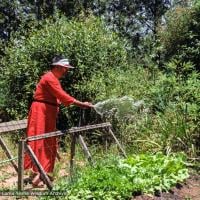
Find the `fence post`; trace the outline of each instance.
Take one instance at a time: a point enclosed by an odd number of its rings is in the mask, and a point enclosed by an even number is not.
[[[79,136],[78,140],[81,145],[85,155],[90,163],[92,164],[92,157],[88,148],[85,142],[84,141],[83,137],[81,136],[83,135],[79,135]]]
[[[111,135],[114,139],[119,148],[126,159],[127,156],[124,150],[116,137],[110,127],[109,126],[108,130]]]
[[[2,148],[6,154],[9,159],[14,159],[13,158],[13,157],[6,144],[0,136],[0,144]],[[11,162],[13,166],[14,167],[16,172],[18,172],[18,168],[16,164],[13,160],[11,160]]]
[[[31,158],[34,164],[35,164],[39,171],[45,184],[46,184],[49,190],[52,190],[53,186],[49,178],[41,165],[33,151],[30,146],[26,143],[25,146],[26,149],[29,154],[29,155]]]
[[[22,191],[23,189],[23,187],[24,183],[23,185],[24,170],[24,142],[25,142],[22,138],[19,142],[18,157],[18,191]]]
[[[73,172],[74,161],[75,151],[76,137],[76,133],[72,133],[71,136],[71,145],[70,149],[71,147],[70,156],[70,175],[72,178]]]

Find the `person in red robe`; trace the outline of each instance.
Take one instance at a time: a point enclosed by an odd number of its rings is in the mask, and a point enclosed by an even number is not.
[[[60,56],[58,56],[53,59],[53,63],[51,65],[51,70],[43,75],[37,85],[36,90],[34,94],[34,99],[32,103],[29,111],[28,120],[28,124],[26,133],[26,137],[33,136],[55,131],[56,129],[56,121],[57,115],[59,111],[59,106],[61,103],[67,106],[74,104],[80,107],[85,108],[90,108],[94,106],[88,102],[83,102],[79,101],[65,92],[62,88],[59,79],[67,73],[70,68],[74,68],[69,64],[69,61]],[[44,170],[48,174],[52,173],[54,168],[55,161],[57,153],[57,137],[52,137],[50,138],[44,139],[28,142]],[[29,155],[25,152],[24,165],[24,169],[31,169],[32,173],[32,182],[33,186],[42,186],[43,184],[42,180],[37,168],[32,161]]]

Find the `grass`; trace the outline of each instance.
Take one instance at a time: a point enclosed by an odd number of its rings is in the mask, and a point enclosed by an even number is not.
[[[19,156],[18,155],[18,147],[17,143],[13,142],[11,133],[10,135],[5,135],[4,137],[4,135],[1,137],[6,144],[13,157]],[[2,163],[1,165],[1,161],[8,160],[8,158],[2,148],[0,146],[0,168],[1,170],[1,166],[5,166],[6,164],[7,163]]]

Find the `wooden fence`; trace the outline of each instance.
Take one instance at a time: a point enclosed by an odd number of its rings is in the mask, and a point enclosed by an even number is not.
[[[70,155],[70,175],[74,174],[73,173],[74,160],[75,156],[75,152],[76,142],[78,141],[80,144],[83,150],[85,155],[90,162],[92,161],[92,157],[86,144],[84,140],[82,135],[87,131],[97,129],[102,129],[107,130],[108,134],[111,135],[114,140],[118,146],[124,157],[125,156],[126,158],[126,153],[113,133],[111,124],[108,122],[99,124],[76,127],[71,128],[71,129],[46,133],[40,135],[23,138],[22,137],[19,141],[18,156],[18,167],[14,160],[10,150],[9,149],[6,144],[3,140],[1,136],[1,134],[7,134],[17,130],[25,129],[27,125],[27,121],[26,119],[24,120],[15,121],[0,123],[0,144],[6,155],[12,164],[18,174],[18,190],[21,191],[24,189],[24,152],[27,151],[27,152],[38,169],[44,182],[47,186],[50,191],[53,187],[53,186],[51,182],[30,146],[28,144],[29,141],[33,141],[47,138],[52,137],[57,137],[66,134],[70,134],[71,138]]]

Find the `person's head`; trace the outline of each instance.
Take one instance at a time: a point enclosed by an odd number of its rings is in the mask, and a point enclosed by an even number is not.
[[[66,74],[70,68],[75,68],[73,67],[69,64],[69,63],[68,59],[64,58],[65,57],[58,55],[60,56],[55,56],[52,60],[51,67],[51,71],[59,78],[60,78]]]

